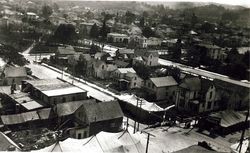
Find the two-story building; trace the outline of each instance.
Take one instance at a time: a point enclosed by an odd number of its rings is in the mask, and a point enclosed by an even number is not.
[[[135,52],[135,57],[133,59],[133,64],[140,63],[147,66],[155,66],[159,65],[158,61],[159,59],[159,55],[157,50],[152,50],[140,49],[136,49]]]
[[[115,79],[119,86],[119,88],[123,90],[136,88],[140,88],[142,84],[143,80],[137,75],[135,70],[132,68],[119,68],[115,70],[112,74],[113,78]]]
[[[112,64],[109,64],[102,60],[95,60],[92,62],[93,76],[100,79],[105,79],[110,78],[111,73],[117,69],[117,66],[111,63]]]
[[[189,78],[184,78],[180,84],[179,87],[176,97],[176,106],[178,110],[183,110],[183,111],[191,113],[196,114],[214,111],[221,109],[221,105],[220,98],[214,82],[210,80],[197,77],[193,77]]]
[[[184,78],[180,84],[176,95],[176,108],[181,111],[189,112],[193,112],[195,113],[199,111],[199,107],[200,103],[199,101],[201,88],[201,79],[198,77],[187,77],[189,78]]]
[[[148,91],[150,96],[154,97],[154,99],[158,101],[165,100],[167,104],[174,104],[176,91],[177,89],[177,85],[178,85],[174,78],[171,76],[167,76],[165,77],[160,77],[150,78],[144,82],[144,88]]]
[[[225,50],[222,48],[216,45],[212,44],[201,44],[201,43],[196,46],[201,47],[201,49],[206,49],[207,53],[206,51],[206,56],[207,56],[212,59],[217,60],[224,61],[226,57]]]
[[[55,58],[60,61],[64,63],[65,64],[69,63],[68,62],[68,57],[71,56],[75,55],[76,53],[75,49],[71,46],[59,46],[57,49],[56,53],[55,54]]]

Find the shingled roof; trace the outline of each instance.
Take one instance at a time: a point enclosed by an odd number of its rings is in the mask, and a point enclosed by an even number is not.
[[[163,77],[151,78],[150,79],[154,84],[156,87],[160,87],[173,86],[177,85],[177,83],[173,77],[171,76],[165,76],[167,77]]]
[[[191,78],[185,78],[180,85],[180,87],[193,91],[197,91],[201,90],[201,79],[197,77],[193,77]]]
[[[103,121],[112,119],[119,118],[123,117],[123,113],[119,104],[117,101],[110,101],[112,102],[96,103],[84,103],[83,106],[85,109],[87,118],[90,123],[93,122]]]

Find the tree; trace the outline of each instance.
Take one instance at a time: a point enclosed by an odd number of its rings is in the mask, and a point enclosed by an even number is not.
[[[99,34],[97,25],[95,23],[91,28],[90,33],[90,37],[93,38],[98,38]]]
[[[100,52],[100,47],[99,47],[96,45],[92,44],[89,52],[90,54],[94,54],[98,52]]]
[[[181,58],[181,39],[178,39],[173,49],[173,58],[177,60],[180,60]]]
[[[42,8],[42,15],[47,21],[49,17],[53,12],[53,11],[51,7],[47,5],[44,5]]]
[[[106,39],[107,35],[110,31],[111,30],[107,27],[106,22],[106,20],[104,19],[102,27],[100,30],[100,35],[104,41]]]
[[[243,64],[244,62],[244,64],[248,69],[250,66],[250,52],[249,51],[247,52],[243,55],[242,62]]]
[[[145,18],[143,16],[140,20],[140,27],[144,27],[145,23]]]
[[[79,60],[76,65],[75,70],[76,68],[76,74],[78,75],[82,75],[86,76],[87,68],[87,62],[83,54],[80,54],[79,59]]]
[[[147,26],[143,28],[142,31],[142,35],[148,38],[150,37],[154,37],[155,36],[155,32],[148,26]]]
[[[136,18],[135,14],[131,13],[133,12],[127,11],[125,15],[125,20],[126,24],[131,24],[133,21],[134,23],[134,21]]]
[[[77,35],[75,31],[75,27],[71,24],[60,24],[56,30],[54,34],[52,42],[53,41],[54,41],[58,43],[69,44],[74,44],[74,43],[77,39]]]

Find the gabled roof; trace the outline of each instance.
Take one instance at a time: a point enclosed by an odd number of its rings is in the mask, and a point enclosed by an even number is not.
[[[118,54],[134,54],[134,49],[129,49],[123,48],[125,49],[121,48],[123,49],[119,49],[116,51],[120,53]]]
[[[71,46],[62,46],[64,47],[59,46],[58,49],[58,53],[61,55],[71,55],[75,54],[75,51],[73,47]]]
[[[117,71],[123,74],[125,74],[129,72],[133,73],[137,73],[136,72],[133,68],[118,68]]]
[[[204,93],[206,93],[211,86],[214,86],[213,81],[206,79],[201,79],[201,91]]]
[[[56,105],[56,110],[55,108],[56,112],[55,112],[60,118],[60,116],[64,116],[71,115],[83,105],[83,104],[88,103],[94,103],[97,101],[94,99],[90,99],[88,100],[73,101],[71,102],[61,103]]]
[[[129,63],[119,60],[115,60],[114,62],[117,66],[118,67],[126,67],[130,64]]]
[[[165,76],[167,77],[163,77],[151,78],[150,79],[156,87],[162,87],[173,86],[177,85],[177,83],[173,77],[171,76]]]
[[[11,67],[5,67],[4,73],[5,75],[5,77],[26,77],[27,75],[27,73],[25,67],[13,67],[9,66]]]
[[[180,85],[180,87],[193,91],[197,91],[201,90],[201,79],[197,77],[194,77],[190,78],[184,78],[184,79]]]
[[[146,57],[146,58],[150,56],[151,55],[153,55],[155,57],[159,57],[158,51],[156,50],[141,49],[136,49],[135,51],[135,55],[138,56]]]
[[[85,109],[87,118],[90,123],[93,122],[103,121],[112,119],[119,118],[123,117],[123,113],[118,102],[116,101],[111,101],[111,102],[93,103],[84,103],[83,106]]]

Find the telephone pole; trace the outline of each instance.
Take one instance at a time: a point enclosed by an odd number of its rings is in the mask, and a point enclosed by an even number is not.
[[[150,136],[156,137],[156,136],[150,133],[145,131],[141,131],[141,133],[146,133],[147,134],[147,138],[146,151],[144,152],[148,153],[149,142],[150,140]]]

